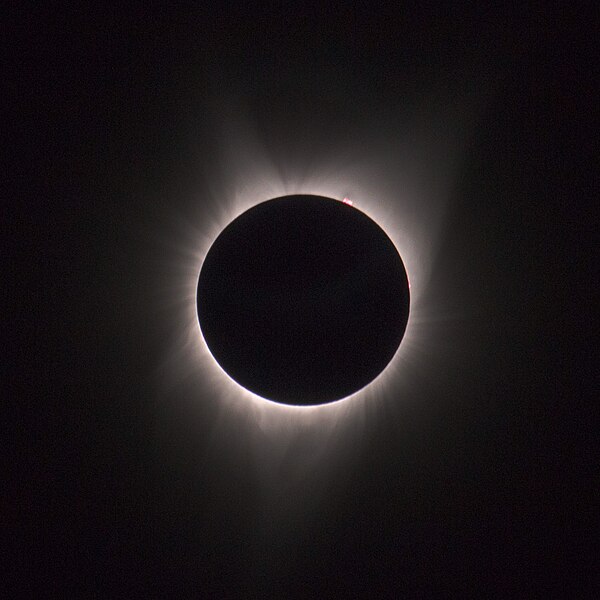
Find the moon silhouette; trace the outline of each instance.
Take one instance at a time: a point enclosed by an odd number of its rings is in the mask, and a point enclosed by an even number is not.
[[[233,220],[219,235],[207,253],[200,272],[197,293],[197,310],[201,331],[211,354],[224,371],[242,387],[268,400],[290,405],[317,405],[340,400],[364,388],[384,370],[398,349],[407,326],[410,299],[407,274],[397,249],[381,227],[357,208],[334,199],[311,195],[289,195],[257,204]]]

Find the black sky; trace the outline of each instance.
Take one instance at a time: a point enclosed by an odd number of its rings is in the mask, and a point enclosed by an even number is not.
[[[543,9],[507,13],[480,8],[468,15],[452,10],[299,9],[213,8],[190,10],[39,10],[7,17],[5,95],[7,167],[3,190],[8,309],[5,319],[6,404],[19,435],[5,452],[9,465],[5,517],[16,563],[8,597],[86,593],[100,597],[312,598],[379,597],[580,597],[597,595],[597,514],[592,476],[597,469],[592,413],[594,384],[592,303],[597,296],[591,249],[593,127],[586,123],[596,100],[585,76],[598,71],[587,52],[586,15]],[[438,132],[465,133],[459,156],[448,145],[439,159],[457,162],[431,272],[430,310],[450,314],[419,346],[406,404],[402,385],[387,392],[387,401],[332,435],[332,449],[313,471],[303,467],[313,449],[310,430],[292,438],[277,467],[261,477],[272,448],[260,427],[227,411],[216,393],[189,384],[166,389],[161,380],[172,334],[172,310],[157,299],[168,288],[169,240],[194,196],[200,221],[214,208],[201,194],[215,185],[225,133],[214,124],[225,115],[233,132],[237,118],[250,123],[284,179],[315,167],[321,158],[359,146],[393,180],[400,145],[424,154]],[[174,406],[197,402],[195,419],[184,419]]]

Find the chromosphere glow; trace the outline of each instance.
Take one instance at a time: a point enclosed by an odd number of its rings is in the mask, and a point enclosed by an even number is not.
[[[198,313],[202,333],[212,355],[228,374],[243,387],[273,401],[296,405],[317,405],[341,399],[365,387],[385,369],[401,342],[408,317],[409,298],[407,277],[398,251],[380,227],[362,212],[343,202],[312,195],[292,195],[263,202],[245,212],[226,227],[212,246],[202,266],[198,288]]]

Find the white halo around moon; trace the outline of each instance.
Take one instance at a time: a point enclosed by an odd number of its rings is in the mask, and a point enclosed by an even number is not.
[[[411,146],[399,144],[394,148],[374,140],[360,146],[332,148],[300,163],[268,151],[248,125],[228,119],[225,134],[216,138],[224,141],[212,166],[199,165],[199,183],[186,183],[185,198],[177,198],[170,209],[169,225],[160,232],[162,289],[159,309],[168,320],[175,338],[168,348],[160,375],[163,382],[173,385],[184,380],[195,382],[199,403],[208,396],[218,401],[222,409],[252,419],[264,427],[285,423],[308,424],[327,422],[337,428],[341,419],[375,409],[393,393],[395,402],[412,379],[412,371],[426,362],[429,345],[435,337],[437,325],[447,317],[443,293],[430,278],[441,240],[447,205],[460,157],[448,154],[449,147],[459,150],[456,135],[436,138],[431,131],[419,131],[423,142],[417,145],[412,135]],[[222,230],[238,216],[255,205],[274,198],[293,194],[314,195],[349,201],[379,225],[395,245],[405,266],[410,286],[410,312],[404,337],[394,357],[380,375],[358,392],[336,402],[313,406],[292,406],[265,399],[245,389],[227,375],[211,354],[203,338],[197,315],[197,287],[199,274],[207,252]]]

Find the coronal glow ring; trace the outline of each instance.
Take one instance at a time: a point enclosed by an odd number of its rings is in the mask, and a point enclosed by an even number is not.
[[[320,419],[325,413],[337,416],[360,407],[366,402],[375,402],[385,394],[385,390],[397,382],[400,371],[406,366],[416,339],[415,323],[423,319],[419,312],[422,285],[426,280],[426,269],[419,268],[419,259],[428,254],[415,243],[415,238],[422,243],[426,237],[409,233],[415,222],[403,222],[402,201],[382,194],[378,201],[355,185],[353,194],[343,195],[336,193],[340,185],[320,182],[320,185],[284,186],[269,185],[243,190],[234,196],[232,201],[219,204],[210,232],[195,232],[196,246],[192,252],[188,280],[185,286],[187,332],[185,344],[189,357],[200,371],[203,383],[211,389],[227,404],[241,410],[250,410],[259,421],[277,414],[284,418],[301,415],[309,419],[318,414]],[[364,388],[353,394],[337,401],[315,406],[298,406],[282,404],[263,398],[242,387],[223,370],[211,354],[203,337],[198,318],[196,296],[200,271],[206,254],[222,230],[235,218],[253,206],[271,198],[291,194],[316,195],[337,198],[341,201],[350,202],[373,220],[383,229],[395,246],[403,260],[409,280],[411,291],[411,308],[404,337],[396,353],[383,372]]]

